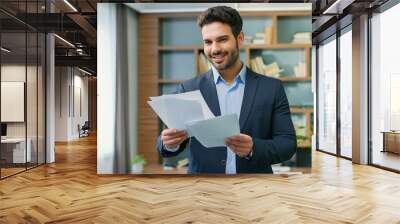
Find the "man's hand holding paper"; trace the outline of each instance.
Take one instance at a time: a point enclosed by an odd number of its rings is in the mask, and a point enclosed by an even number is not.
[[[173,128],[171,129],[164,129],[161,134],[161,138],[163,142],[164,145],[168,148],[172,149],[178,147],[184,140],[188,138],[188,135],[186,131],[177,131],[177,129]]]
[[[194,137],[204,146],[208,148],[214,147],[225,146],[225,139],[228,137],[240,134],[239,121],[236,114],[232,114],[216,117],[212,114],[199,90],[178,94],[173,94],[150,98],[149,104],[168,128],[162,132],[162,139],[165,145],[169,148],[175,148],[189,136]],[[187,131],[187,133],[181,131]]]

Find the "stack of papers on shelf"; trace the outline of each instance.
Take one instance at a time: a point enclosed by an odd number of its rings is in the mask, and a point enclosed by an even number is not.
[[[265,44],[265,40],[266,36],[265,38],[265,33],[256,33],[255,38],[253,40],[253,44]]]
[[[236,114],[232,114],[216,117],[213,114],[202,96],[200,90],[193,91],[184,93],[164,95],[156,97],[150,97],[151,101],[147,101],[151,107],[156,113],[168,128],[175,128],[180,131],[185,130],[190,137],[194,137],[204,146],[208,148],[212,147],[225,146],[225,138],[240,134],[239,120]]]
[[[272,26],[267,26],[269,27],[265,27],[264,32],[260,32],[256,33],[254,39],[252,41],[253,44],[268,44],[268,45],[272,43],[272,36],[273,38],[272,30]]]
[[[254,37],[250,36],[245,35],[244,38],[244,44],[247,45],[251,44],[253,40],[253,38]]]
[[[300,33],[295,33],[293,37],[293,41],[291,42],[295,43],[306,44],[310,44],[311,42],[311,32],[298,32]]]

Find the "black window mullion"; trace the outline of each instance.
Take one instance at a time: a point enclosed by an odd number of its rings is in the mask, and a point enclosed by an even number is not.
[[[40,33],[36,32],[36,76],[36,166],[40,165],[39,164],[39,120],[39,76],[39,34]],[[36,13],[39,14],[39,1],[37,0],[36,3]]]
[[[2,75],[1,71],[2,63],[2,53],[0,49],[0,124],[2,124],[1,119],[1,109],[2,111],[1,104],[1,88],[2,90],[1,85]],[[2,179],[2,172],[1,174],[2,168],[1,155],[2,149],[2,144],[0,144],[0,179]],[[3,23],[0,23],[0,43],[0,47],[2,47],[2,34],[1,30],[2,26],[1,25]]]
[[[315,103],[316,109],[316,114],[314,115],[316,120],[315,128],[316,138],[316,150],[319,150],[319,108],[320,110],[319,105],[319,74],[319,44],[317,44],[315,49],[316,61],[315,73],[316,87],[316,105]]]
[[[368,138],[367,136],[368,146],[368,152],[367,156],[368,164],[373,164],[373,161],[372,134],[372,85],[371,80],[372,82],[372,66],[371,62],[372,50],[372,28],[371,30],[372,24],[371,22],[372,18],[372,13],[371,10],[368,14],[367,27],[367,44],[368,48],[367,59],[367,63],[368,67],[367,72],[367,83],[368,87],[367,100],[367,109],[368,107],[367,114],[367,120],[368,118],[367,128]]]
[[[28,27],[26,23],[25,24],[25,85],[24,92],[25,90],[24,97],[25,95],[24,104],[24,111],[25,131],[25,170],[27,170],[27,157],[28,159],[27,152],[28,145],[27,138],[27,114],[27,84],[28,62]],[[27,0],[25,2],[25,21],[27,21]]]
[[[339,27],[336,32],[336,152],[337,156],[341,157],[341,120],[340,107],[341,99],[340,94],[341,88],[340,90],[341,75],[340,50],[340,39],[341,33]]]

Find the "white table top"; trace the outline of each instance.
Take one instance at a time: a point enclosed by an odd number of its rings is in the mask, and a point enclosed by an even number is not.
[[[1,143],[12,143],[10,144],[14,143],[12,144],[18,143],[25,142],[25,138],[8,138],[4,139],[1,139]],[[27,140],[28,141],[30,141],[29,137]]]

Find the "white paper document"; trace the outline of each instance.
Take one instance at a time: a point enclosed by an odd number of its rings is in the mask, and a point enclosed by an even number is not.
[[[175,94],[168,94],[156,97],[151,97],[149,98],[153,101],[168,99],[168,98],[184,100],[194,100],[200,103],[201,104],[202,112],[203,110],[204,119],[208,119],[213,118],[215,117],[213,113],[212,113],[199,90],[195,90],[197,91],[191,91],[183,93]]]
[[[230,114],[228,115],[221,116],[214,118],[200,121],[187,124],[187,130],[190,136],[194,136],[202,145],[208,148],[213,147],[226,146],[225,141],[226,138],[232,136],[240,134],[239,120],[238,119],[237,114]]]
[[[225,146],[225,138],[235,135],[240,134],[239,122],[236,114],[232,114],[216,117],[213,114],[202,96],[200,90],[185,93],[164,95],[156,97],[150,97],[151,101],[147,101],[151,107],[156,113],[168,128],[175,128],[178,130],[186,130],[190,137],[195,137],[204,147],[212,147]]]

